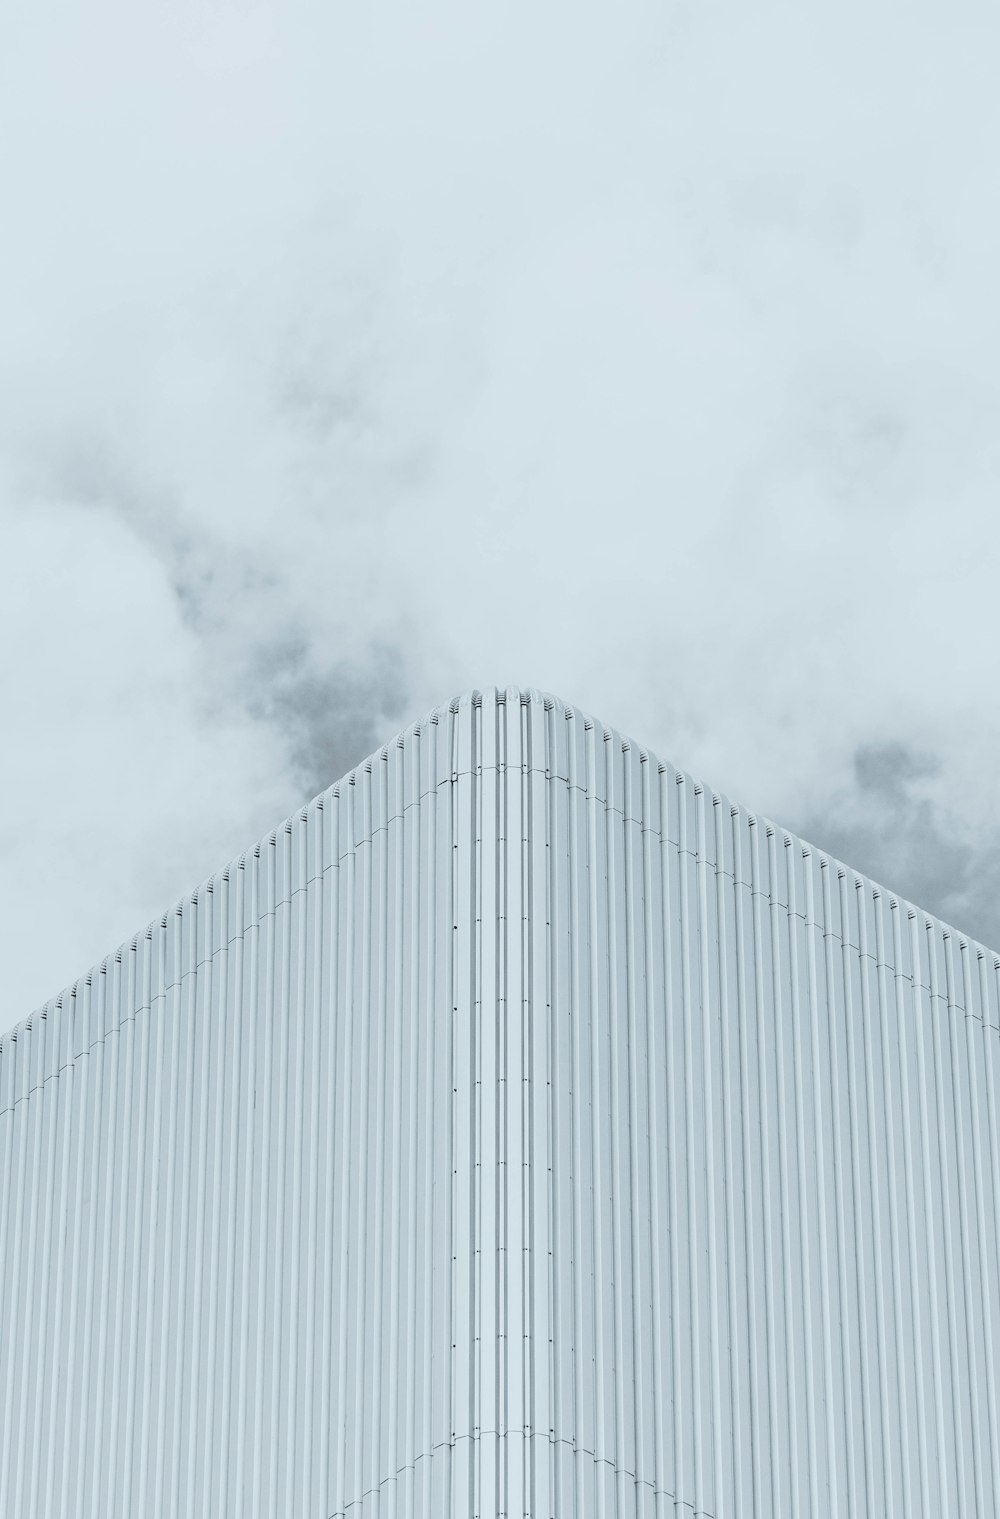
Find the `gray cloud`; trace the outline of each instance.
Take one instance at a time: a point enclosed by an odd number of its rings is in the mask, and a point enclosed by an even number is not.
[[[376,646],[355,663],[321,667],[303,634],[257,648],[247,661],[245,701],[249,709],[282,735],[294,780],[306,802],[377,750],[400,725],[401,714],[406,710],[407,687],[401,651]]]
[[[1000,830],[991,825],[969,834],[953,814],[950,818],[937,800],[926,792],[926,783],[941,776],[941,765],[930,756],[915,751],[903,741],[861,745],[853,755],[853,784],[831,799],[824,809],[802,818],[798,829],[815,844],[898,893],[992,947],[1000,946]]]
[[[0,250],[0,638],[0,703],[16,740],[0,756],[5,926],[17,948],[6,983],[13,1019],[409,720],[465,687],[514,680],[555,690],[764,813],[811,827],[845,855],[969,925],[993,898],[990,843],[1000,830],[995,589],[1000,225],[992,184],[1000,108],[989,63],[1000,40],[996,11],[974,3],[900,10],[883,0],[808,13],[777,2],[692,7],[630,0],[614,10],[568,1],[483,12],[451,0],[374,9],[306,0],[288,9],[91,0],[56,30],[26,13],[0,55],[0,132],[22,146],[0,169],[8,237]]]

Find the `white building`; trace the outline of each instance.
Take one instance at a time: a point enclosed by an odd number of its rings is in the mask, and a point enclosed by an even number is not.
[[[1000,1512],[1000,1033],[998,957],[553,698],[514,689],[467,695],[410,729],[0,1042],[0,1516],[328,1519],[691,1516],[989,1516]]]

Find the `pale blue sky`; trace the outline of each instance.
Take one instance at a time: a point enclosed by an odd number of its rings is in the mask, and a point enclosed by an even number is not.
[[[463,688],[513,680],[553,691],[1000,947],[997,504],[1000,499],[1000,198],[998,184],[1000,12],[986,4],[589,3],[370,5],[82,1],[7,19],[0,47],[0,593],[2,1029],[20,1018],[406,723]]]

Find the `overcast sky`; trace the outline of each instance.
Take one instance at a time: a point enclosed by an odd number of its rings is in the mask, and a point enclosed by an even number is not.
[[[550,690],[1000,948],[1000,726],[997,583],[1000,494],[1000,11],[985,0],[831,0],[815,6],[766,0],[345,3],[341,0],[70,0],[9,9],[0,34],[0,848],[4,1030],[428,708],[474,685],[519,682]]]

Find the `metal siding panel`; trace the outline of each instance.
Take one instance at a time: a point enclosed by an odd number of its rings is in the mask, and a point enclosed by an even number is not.
[[[401,736],[0,1043],[0,1508],[83,1519],[106,1513],[358,1516],[627,1515],[992,1514],[1000,1500],[1000,1052],[997,957],[541,692],[491,689],[460,698]]]

